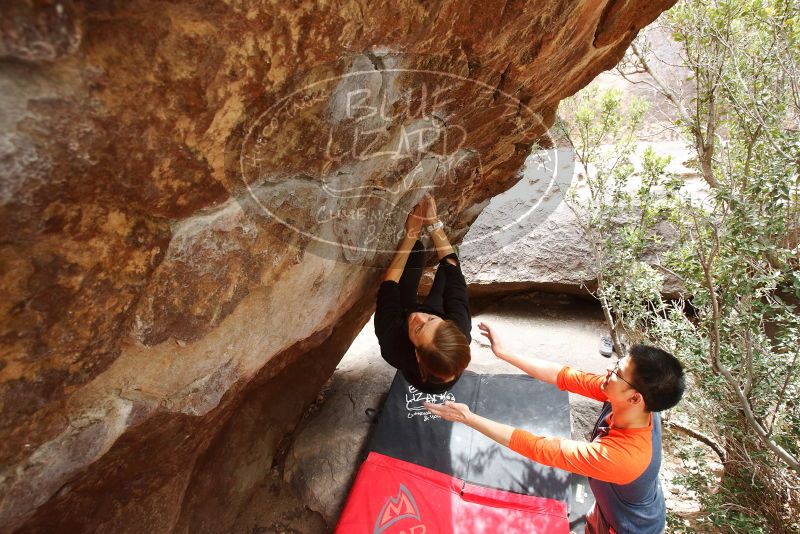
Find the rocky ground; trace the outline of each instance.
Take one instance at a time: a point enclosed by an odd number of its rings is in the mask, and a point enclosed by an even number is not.
[[[273,470],[272,479],[253,499],[237,522],[237,532],[300,532],[313,534],[330,530],[335,524],[355,473],[363,457],[363,448],[395,371],[380,358],[378,345],[370,322],[358,336],[313,408],[300,426],[287,450],[283,465]],[[603,372],[609,361],[598,354],[598,339],[605,329],[600,310],[593,303],[576,297],[536,293],[507,296],[487,306],[474,316],[473,324],[484,321],[496,326],[511,349],[595,372]],[[693,519],[699,510],[696,494],[681,485],[677,477],[686,472],[686,465],[673,453],[686,438],[665,431],[665,459],[661,472],[668,509],[682,518]],[[475,328],[473,335],[473,360],[469,369],[483,373],[512,373],[516,369],[495,358]],[[599,404],[571,395],[573,438],[578,439],[592,428]]]

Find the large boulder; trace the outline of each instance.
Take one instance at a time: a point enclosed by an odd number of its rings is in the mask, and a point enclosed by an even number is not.
[[[587,295],[596,289],[596,267],[594,250],[579,217],[567,203],[561,203],[542,221],[533,221],[520,227],[528,232],[509,243],[502,244],[491,240],[475,243],[471,241],[463,247],[461,258],[470,293],[473,297],[481,298],[534,290],[581,295]],[[491,204],[481,215],[464,239],[469,241],[472,236],[483,236],[502,227],[502,214],[508,213],[501,202],[497,207]],[[655,226],[661,242],[646,252],[643,260],[653,266],[660,265],[662,256],[675,242],[677,235],[668,222],[660,222]],[[663,281],[661,292],[665,297],[676,297],[684,293],[684,287],[680,280],[667,271],[662,273]],[[502,196],[491,201],[502,200]]]
[[[404,3],[400,2],[267,4],[250,0],[229,3],[125,1],[83,2],[12,1],[0,25],[0,317],[0,530],[27,532],[225,532],[278,457],[277,451],[371,313],[375,289],[408,209],[432,186],[454,240],[460,240],[489,198],[514,184],[534,142],[547,132],[558,103],[618,61],[634,35],[676,0]]]

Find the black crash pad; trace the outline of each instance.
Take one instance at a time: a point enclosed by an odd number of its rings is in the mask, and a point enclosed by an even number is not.
[[[430,414],[423,406],[424,402],[441,403],[448,400],[467,404],[473,412],[499,422],[542,435],[571,438],[568,393],[522,374],[484,375],[466,371],[452,389],[443,394],[427,394],[417,390],[406,381],[400,372],[396,374],[380,415],[377,426],[369,444],[369,450],[435,470],[478,485],[529,495],[533,495],[568,502],[571,528],[577,527],[593,502],[586,478],[533,462],[462,424],[453,424]]]

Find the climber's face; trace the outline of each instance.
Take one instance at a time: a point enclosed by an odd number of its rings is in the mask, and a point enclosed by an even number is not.
[[[440,317],[422,312],[416,312],[409,315],[408,320],[408,335],[415,347],[425,346],[432,343],[437,328],[444,321]]]

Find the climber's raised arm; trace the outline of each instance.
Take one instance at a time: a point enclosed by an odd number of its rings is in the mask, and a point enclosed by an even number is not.
[[[438,218],[435,200],[426,194],[427,203],[424,215],[424,222],[428,226],[429,232],[435,246],[439,260],[441,260],[454,253],[454,250],[451,245],[443,228],[443,224]],[[448,258],[447,262],[453,265],[457,265],[457,259],[453,258]]]
[[[427,197],[423,197],[423,199],[412,209],[407,218],[405,225],[405,234],[397,249],[393,258],[383,278],[384,281],[391,281],[398,282],[401,277],[410,253],[414,245],[419,238],[425,212],[427,208]]]

